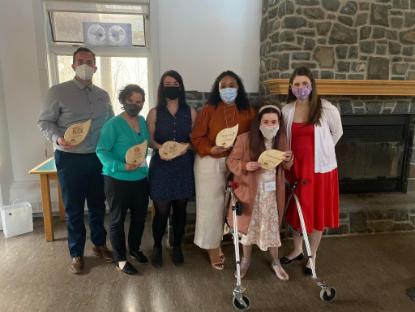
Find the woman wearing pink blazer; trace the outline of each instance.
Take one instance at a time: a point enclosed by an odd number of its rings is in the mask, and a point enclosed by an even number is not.
[[[279,231],[285,203],[285,180],[284,169],[289,169],[294,161],[290,150],[289,152],[285,134],[279,128],[282,116],[279,107],[272,105],[265,105],[259,109],[258,114],[252,123],[250,131],[238,136],[232,151],[227,160],[228,169],[234,174],[234,181],[239,185],[234,194],[243,206],[242,215],[238,217],[238,226],[242,237],[241,242],[243,246],[243,257],[241,261],[241,277],[245,276],[250,264],[252,249],[254,243],[263,251],[269,250],[272,257],[272,268],[279,279],[288,281],[289,277],[282,267],[278,258],[278,249],[281,245],[280,235]],[[261,153],[269,149],[277,149],[284,152],[284,161],[274,169],[262,169],[257,161]],[[228,223],[233,224],[231,208],[228,212]]]

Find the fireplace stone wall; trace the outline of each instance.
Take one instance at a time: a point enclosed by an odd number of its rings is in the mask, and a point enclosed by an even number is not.
[[[312,70],[314,77],[319,79],[354,80],[415,80],[415,0],[383,0],[359,1],[337,0],[263,0],[260,57],[260,97],[284,106],[286,95],[271,95],[264,84],[267,79],[289,78],[293,70],[300,66],[307,66]],[[389,231],[415,230],[415,203],[413,194],[415,190],[415,154],[412,148],[408,178],[408,193],[384,194],[350,194],[341,196],[340,229],[328,230],[326,234],[370,233]],[[406,96],[342,96],[339,89],[339,95],[324,97],[338,107],[341,115],[360,115],[415,114],[415,98]]]

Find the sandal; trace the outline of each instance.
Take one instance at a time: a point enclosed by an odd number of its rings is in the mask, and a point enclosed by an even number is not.
[[[226,259],[224,254],[222,250],[220,248],[220,260],[221,258],[222,262],[225,262]]]
[[[216,269],[217,270],[223,270],[224,268],[224,262],[220,255],[221,254],[218,254],[216,250],[209,250],[208,253],[209,258],[212,268]]]
[[[220,271],[224,269],[224,263],[221,261],[217,261],[219,262],[211,262],[211,264],[212,268],[213,268]]]

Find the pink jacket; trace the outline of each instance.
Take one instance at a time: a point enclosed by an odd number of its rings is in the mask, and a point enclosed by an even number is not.
[[[227,159],[227,165],[229,169],[234,175],[234,182],[237,182],[239,186],[235,191],[236,198],[243,204],[243,212],[241,216],[238,216],[238,231],[245,234],[247,233],[252,213],[253,204],[256,196],[258,175],[259,175],[262,169],[259,169],[255,171],[246,171],[246,163],[250,161],[257,161],[250,159],[249,133],[245,133],[238,136],[231,153]],[[278,166],[276,171],[277,203],[279,215],[279,220],[274,221],[281,223],[283,215],[285,202],[285,180],[284,169],[289,169],[293,163],[293,159],[289,162],[284,162]],[[282,151],[288,151],[288,146],[286,136],[283,132],[280,135],[278,149]],[[229,206],[227,217],[228,223],[231,227],[233,225],[232,210]]]

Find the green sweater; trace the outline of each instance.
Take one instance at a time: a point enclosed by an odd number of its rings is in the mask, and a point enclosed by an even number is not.
[[[149,144],[149,135],[145,119],[141,116],[137,116],[140,128],[140,134],[136,133],[134,130],[120,114],[108,120],[101,129],[96,151],[98,157],[103,165],[103,174],[119,180],[130,181],[136,181],[146,178],[148,174],[148,168],[147,164],[132,171],[125,171],[125,156],[128,149],[133,146],[141,143],[145,141]]]

